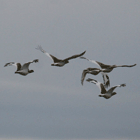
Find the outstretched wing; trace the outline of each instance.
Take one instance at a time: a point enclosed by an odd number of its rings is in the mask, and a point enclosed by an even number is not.
[[[12,66],[12,65],[17,67],[17,71],[21,69],[21,64],[20,63],[10,62],[8,64],[7,62],[4,66],[4,67],[8,66]]]
[[[105,88],[108,88],[110,85],[110,81],[109,77],[106,73],[102,72],[101,72],[103,79]]]
[[[63,60],[61,60],[50,54],[50,55],[54,62],[55,63],[62,61]]]
[[[135,64],[133,65],[119,65],[116,67],[133,67],[137,65]]]
[[[44,50],[43,49],[41,46],[39,46],[35,49],[39,50],[45,54],[55,62],[53,63],[56,63],[60,61],[61,60],[52,55],[48,53]]]
[[[80,54],[74,55],[63,60],[65,61],[66,59],[66,61],[72,59],[79,57],[85,54],[86,51],[84,51],[84,52]]]
[[[89,68],[91,67],[88,68],[84,70],[83,71],[81,79],[81,84],[83,85],[84,80],[87,73],[89,74],[96,75],[100,72],[100,69],[98,68]]]
[[[39,62],[39,59],[35,59],[35,60],[25,63],[24,64],[21,69],[28,69],[30,64],[35,62],[35,63]]]
[[[89,78],[85,80],[88,82],[90,82],[95,84],[99,83],[97,82],[99,81]]]
[[[119,84],[121,85],[117,85],[113,87],[108,90],[108,93],[112,93],[115,89],[115,88],[120,87],[125,87],[127,85],[125,84]]]
[[[97,61],[88,59],[84,57],[80,57],[81,59],[85,59],[97,65],[103,69],[105,68],[109,68],[110,66],[111,65],[107,65]]]
[[[83,83],[87,73],[88,73],[87,70],[83,70],[81,78],[81,83],[83,86]]]
[[[95,60],[91,60],[86,58],[87,57],[80,57],[81,59],[85,59],[99,66],[100,66]]]
[[[101,94],[105,94],[106,92],[106,90],[103,84],[93,79],[89,78],[85,81],[87,81],[93,83],[97,85],[101,93]]]
[[[111,65],[104,64],[100,62],[96,61],[97,64],[98,62],[98,64],[102,69],[106,69],[111,67]]]

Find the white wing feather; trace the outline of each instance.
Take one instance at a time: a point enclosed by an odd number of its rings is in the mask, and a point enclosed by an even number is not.
[[[81,57],[79,58],[85,59],[99,66],[100,68],[100,65],[94,60],[87,59],[86,57]]]
[[[48,53],[44,50],[43,49],[41,46],[39,46],[35,49],[39,50],[45,54],[50,58],[53,60],[49,53]]]

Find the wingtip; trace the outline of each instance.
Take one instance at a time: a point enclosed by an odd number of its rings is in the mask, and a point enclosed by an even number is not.
[[[137,65],[138,64],[134,64],[129,67],[133,67]]]
[[[35,48],[37,50],[41,50],[39,48]]]
[[[81,57],[78,58],[85,59],[87,58],[81,56]]]
[[[7,63],[3,66],[5,67],[9,64]]]
[[[83,55],[87,52],[85,51],[81,54]]]
[[[35,63],[39,62],[39,59],[35,59],[34,63],[35,61]]]
[[[93,80],[94,79],[89,78],[85,80],[88,82],[89,82]]]
[[[38,46],[34,49],[38,49],[39,48],[39,44]]]
[[[42,49],[41,45],[39,45],[34,49],[40,50],[41,47]]]

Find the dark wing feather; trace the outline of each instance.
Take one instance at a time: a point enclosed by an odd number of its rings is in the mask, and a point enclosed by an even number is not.
[[[106,92],[106,90],[103,84],[101,82],[100,86],[101,90],[101,94],[105,94]]]
[[[21,69],[21,67],[22,67],[20,63],[10,62],[8,64],[7,62],[4,66],[4,67],[8,66],[12,66],[13,65],[17,67],[17,71]]]
[[[104,85],[107,89],[110,85],[110,81],[109,76],[105,73],[101,72],[103,73],[101,73],[103,78],[104,84]]]
[[[63,60],[65,61],[79,57],[85,54],[86,51],[84,51],[84,52],[80,54],[74,55]]]
[[[107,65],[97,61],[95,62],[98,63],[102,69],[110,68],[110,65]]]
[[[115,88],[119,86],[115,86],[111,88],[108,90],[108,93],[112,93],[115,89]]]
[[[52,58],[55,64],[56,63],[61,61],[63,60],[61,60],[50,54],[49,54]]]
[[[88,82],[90,82],[96,84],[97,82],[98,81],[90,78],[89,78],[85,80]]]
[[[137,65],[135,64],[133,65],[126,65],[116,66],[119,67],[133,67]]]
[[[83,86],[83,83],[87,73],[88,73],[87,70],[83,70],[81,78],[81,83]]]
[[[15,62],[10,62],[8,63],[7,63],[3,66],[5,67],[9,65],[10,66],[13,64],[15,64]]]
[[[84,70],[83,71],[81,79],[81,84],[83,85],[84,80],[87,73],[89,74],[96,75],[100,72],[100,69],[96,68],[88,68]]]
[[[35,62],[35,63],[39,62],[39,59],[35,59],[35,60],[25,63],[24,64],[21,69],[28,69],[28,68],[30,64]]]
[[[36,59],[32,61],[32,63],[35,62],[35,63],[39,62],[39,59]]]
[[[108,90],[108,93],[112,93],[116,87],[125,87],[127,85],[125,84],[120,84],[122,85],[117,85],[113,87]]]
[[[87,68],[88,72],[94,75],[98,75],[96,74],[100,73],[101,70],[98,68]]]
[[[21,67],[22,67],[20,63],[17,63],[17,71],[21,69]]]

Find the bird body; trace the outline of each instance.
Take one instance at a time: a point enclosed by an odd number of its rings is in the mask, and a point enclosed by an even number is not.
[[[69,63],[69,61],[65,61],[61,60],[61,61],[53,63],[53,64],[50,65],[52,66],[56,66],[61,67],[68,63]]]
[[[22,67],[20,63],[12,62],[7,63],[3,66],[5,67],[8,66],[12,66],[12,65],[17,67],[17,71],[16,69],[15,74],[19,74],[25,76],[30,73],[33,73],[35,71],[33,70],[29,70],[29,65],[34,62],[36,63],[40,60],[36,59],[32,61],[25,63]]]
[[[50,58],[52,59],[54,63],[50,65],[52,66],[56,66],[61,67],[70,62],[68,61],[71,59],[73,59],[79,57],[85,54],[86,51],[83,52],[83,53],[75,55],[72,56],[62,60],[63,59],[59,59],[52,55],[48,53],[44,50],[43,49],[41,46],[39,46],[35,49],[39,50],[44,53]]]
[[[105,89],[104,85],[96,80],[88,78],[86,81],[93,83],[97,85],[99,89],[101,94],[100,93],[99,97],[103,97],[107,99],[108,99],[115,95],[116,94],[118,93],[112,91],[116,90],[114,89],[118,87],[122,87],[126,86],[126,84],[122,84],[111,87],[108,91]]]

